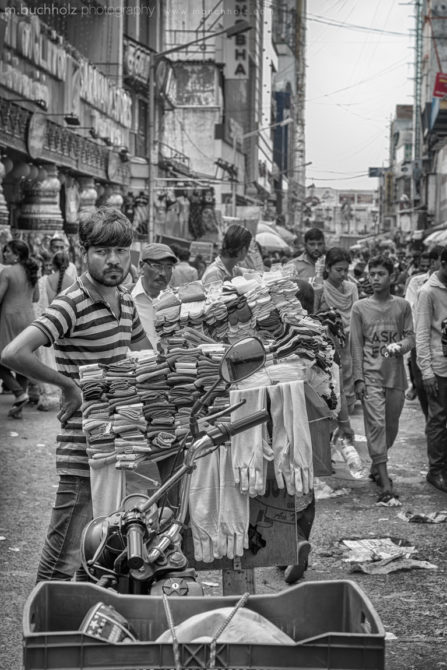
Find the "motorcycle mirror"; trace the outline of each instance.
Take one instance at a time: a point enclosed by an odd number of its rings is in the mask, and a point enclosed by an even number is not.
[[[266,356],[264,347],[262,343],[258,338],[252,337],[248,337],[232,345],[226,352],[221,362],[220,369],[220,374],[224,381],[228,383],[234,383],[245,379],[262,368],[265,363]]]

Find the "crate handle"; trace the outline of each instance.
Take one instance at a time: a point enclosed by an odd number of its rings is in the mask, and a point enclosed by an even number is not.
[[[215,633],[210,643],[210,660],[208,666],[209,670],[214,670],[216,659],[216,645],[219,637],[228,625],[239,609],[245,606],[248,601],[250,595],[247,591],[241,597],[235,605],[233,609]],[[179,645],[175,630],[172,614],[167,596],[164,592],[162,595],[165,612],[172,638],[173,650],[174,654],[175,670],[182,670],[180,655]]]

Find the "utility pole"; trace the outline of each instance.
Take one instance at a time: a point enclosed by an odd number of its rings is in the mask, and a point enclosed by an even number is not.
[[[306,0],[296,0],[295,10],[296,14],[296,23],[294,52],[295,56],[295,91],[292,97],[291,111],[293,122],[291,136],[291,166],[289,182],[289,198],[288,203],[289,225],[302,234],[304,226],[303,216],[305,196],[305,123],[304,117],[305,95],[305,73],[306,19]]]
[[[416,178],[419,182],[419,189],[420,191],[422,180],[422,159],[421,136],[421,115],[422,71],[423,39],[423,29],[422,10],[423,0],[416,0],[415,5],[415,29],[415,65],[414,88],[413,115],[413,170],[411,178],[411,206],[414,214],[417,205],[421,204],[421,198],[422,194],[416,189]],[[414,227],[417,227],[417,217],[412,216],[416,219]]]

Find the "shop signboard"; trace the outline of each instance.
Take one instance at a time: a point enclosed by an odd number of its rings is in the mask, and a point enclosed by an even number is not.
[[[150,51],[128,37],[124,37],[123,46],[123,66],[124,76],[135,81],[145,85],[149,82],[150,64],[151,58]]]
[[[224,39],[224,53],[225,73],[226,79],[233,79],[244,80],[248,79],[249,69],[249,35],[245,32]],[[229,28],[235,26],[240,20],[249,21],[249,4],[248,0],[224,0],[223,15],[224,28]]]
[[[218,106],[218,94],[217,75],[218,71],[214,63],[184,63],[175,63],[174,68],[176,83],[176,106],[213,107]]]
[[[447,74],[441,72],[437,72],[436,75],[433,93],[433,97],[442,98],[447,97]]]
[[[208,242],[192,241],[190,247],[190,254],[193,259],[200,254],[207,263],[211,263],[213,259],[213,250],[214,246],[213,242]]]

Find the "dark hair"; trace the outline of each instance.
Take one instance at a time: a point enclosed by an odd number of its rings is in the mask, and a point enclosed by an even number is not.
[[[428,251],[428,256],[430,260],[438,260],[440,257],[442,253],[444,247],[440,245],[436,245]]]
[[[130,247],[133,237],[132,225],[128,218],[117,208],[102,206],[86,218],[80,220],[79,229],[79,242],[86,252],[92,246],[115,246]]]
[[[231,257],[235,257],[245,248],[249,247],[252,239],[252,235],[248,229],[238,224],[231,224],[224,236],[222,243],[221,252],[220,252],[222,256]]]
[[[314,227],[307,230],[304,236],[304,242],[306,243],[307,241],[314,240],[325,240],[324,234],[322,230]]]
[[[444,246],[440,255],[440,261],[443,262],[447,262],[447,246]]]
[[[346,262],[350,263],[351,260],[349,252],[342,248],[338,247],[331,247],[327,252],[325,258],[325,269],[323,274],[323,278],[326,279],[328,278],[328,271],[331,267],[337,263],[342,262]]]
[[[57,286],[56,291],[56,295],[58,295],[62,288],[64,276],[67,269],[69,265],[69,255],[65,252],[58,252],[54,254],[52,259],[52,263],[55,270],[59,272],[59,277]]]
[[[31,287],[35,286],[38,280],[39,265],[37,261],[30,257],[30,252],[28,244],[20,240],[12,240],[7,242],[4,248],[9,248],[12,252],[18,256],[20,265],[24,268],[28,282],[30,283]]]
[[[394,273],[394,265],[392,260],[381,255],[377,255],[370,259],[368,265],[368,269],[370,270],[375,267],[381,266],[386,269],[390,276]]]
[[[174,252],[180,261],[188,261],[190,257],[190,250],[183,247],[178,247],[175,252]]]

